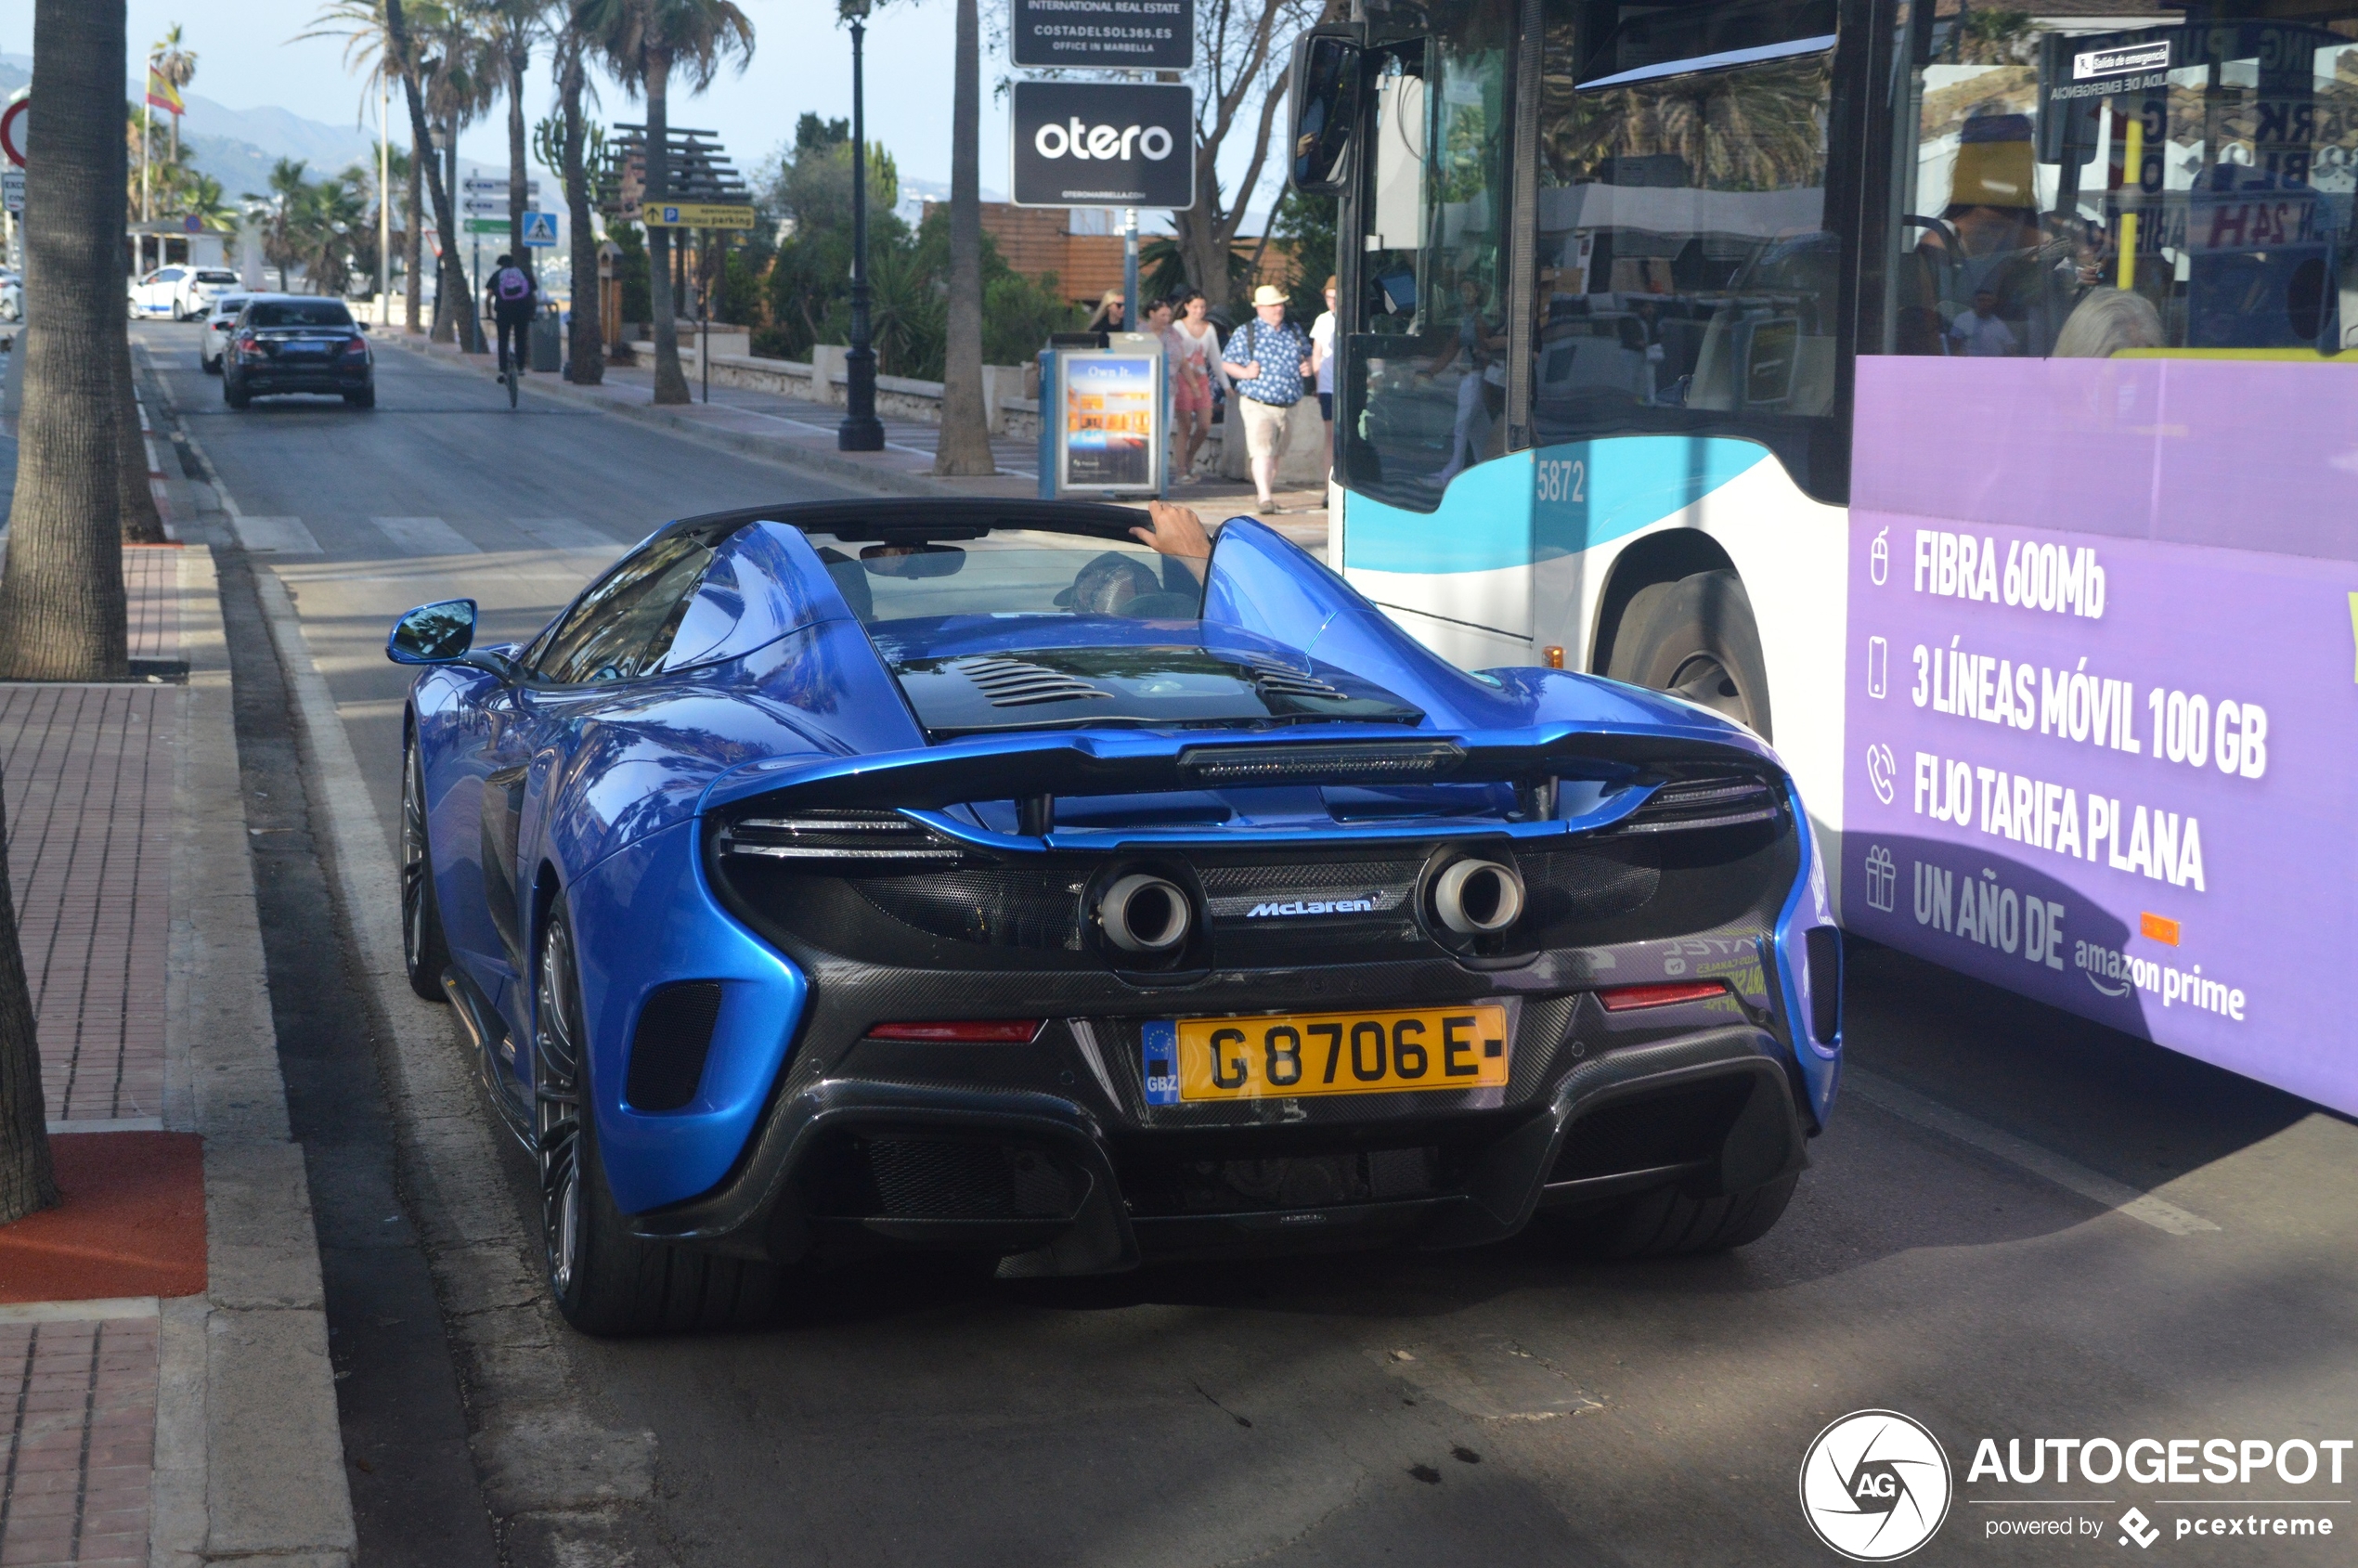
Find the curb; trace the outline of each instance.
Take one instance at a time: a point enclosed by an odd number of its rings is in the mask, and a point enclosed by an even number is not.
[[[823,477],[864,487],[877,493],[929,499],[972,499],[974,491],[920,474],[877,467],[848,456],[785,446],[781,440],[734,431],[718,430],[693,418],[680,416],[651,405],[627,404],[594,395],[554,378],[536,377],[524,387],[528,395],[557,397],[600,411],[675,431],[716,447]],[[457,358],[456,348],[388,337],[373,340],[433,360]]]
[[[227,647],[210,551],[181,552],[182,650],[189,664],[184,744],[175,774],[166,1103],[204,1137],[209,1278],[207,1297],[162,1303],[150,1553],[159,1566],[267,1557],[290,1563],[350,1565],[357,1549],[327,1332],[321,1271],[303,1152],[292,1136],[267,987],[240,790]]]
[[[620,1568],[671,1559],[638,1507],[654,1495],[654,1433],[605,1419],[539,1277],[537,1238],[528,1237],[501,1156],[505,1131],[493,1128],[470,1059],[447,1008],[417,1000],[407,988],[399,925],[398,873],[332,695],[314,659],[292,600],[274,571],[258,564],[253,579],[273,649],[292,696],[299,754],[322,836],[319,854],[367,990],[358,1001],[382,1025],[381,1065],[396,1138],[397,1178],[411,1206],[470,1419],[469,1445],[478,1484],[506,1562],[565,1568],[590,1562]],[[232,532],[241,512],[205,453],[182,432]],[[305,1558],[299,1548],[280,1548],[281,1568],[345,1568],[351,1557]],[[334,1445],[339,1497],[347,1499],[340,1440]]]

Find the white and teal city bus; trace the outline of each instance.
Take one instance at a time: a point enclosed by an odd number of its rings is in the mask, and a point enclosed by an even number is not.
[[[1295,53],[1293,177],[1341,197],[1341,323],[1330,563],[1424,641],[1467,667],[1556,663],[1669,690],[1752,724],[1786,758],[1821,833],[1851,929],[2340,1108],[2358,1112],[2358,1040],[2337,958],[2358,936],[2358,0],[2237,0],[2197,6],[2072,0],[2019,13],[1951,1],[1356,0],[1352,19],[1306,35]]]

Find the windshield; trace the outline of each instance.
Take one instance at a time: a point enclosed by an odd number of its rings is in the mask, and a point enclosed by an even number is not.
[[[349,327],[354,323],[346,307],[338,301],[296,301],[258,302],[250,307],[247,322],[249,326],[263,328],[290,327]]]
[[[1185,564],[1139,544],[1037,530],[996,529],[980,538],[899,538],[887,543],[849,541],[816,532],[807,537],[862,625],[880,630],[948,618],[1112,617],[1133,620],[1196,620],[1200,615],[1203,587]]]

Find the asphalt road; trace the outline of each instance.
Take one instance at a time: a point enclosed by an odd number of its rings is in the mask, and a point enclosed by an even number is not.
[[[1981,1439],[2264,1440],[2358,1438],[2358,1134],[2345,1118],[1882,950],[1854,951],[1847,1016],[1852,1082],[1781,1227],[1736,1255],[1645,1265],[1583,1265],[1533,1240],[1484,1252],[1153,1270],[1096,1281],[1013,1284],[913,1267],[846,1276],[777,1328],[735,1336],[576,1347],[602,1401],[656,1439],[653,1539],[680,1563],[1203,1564],[1832,1562],[1798,1507],[1795,1476],[1811,1437],[1847,1411],[1892,1408],[1925,1423],[1954,1466],[1954,1506],[1919,1562],[2113,1561],[2346,1562],[2358,1520],[2358,1455],[2297,1486],[2267,1471],[2228,1484],[1967,1476]],[[827,485],[615,417],[532,397],[512,416],[491,380],[386,350],[374,413],[325,402],[226,410],[183,329],[145,329],[159,379],[240,514],[255,567],[286,582],[391,836],[403,678],[380,653],[393,614],[434,597],[476,596],[495,634],[527,635],[624,542],[689,512],[835,493]],[[340,1352],[348,1427],[391,1451],[459,1442],[434,1390],[370,1368],[373,1355],[430,1374],[433,1350],[411,1340]],[[410,1492],[356,1480],[366,1562],[432,1562],[418,1514],[465,1504],[424,1462]],[[293,940],[301,901],[277,918],[273,991],[337,984]],[[368,1121],[367,1085],[321,1079],[308,1099],[320,1138]],[[2258,1522],[2227,1539],[2176,1538],[2181,1523],[2229,1514]],[[2267,1533],[2292,1516],[2332,1522],[2327,1539]],[[2132,1506],[2162,1532],[2144,1549],[2117,1523]],[[2026,1521],[2071,1521],[2072,1536],[2017,1534]],[[405,1385],[433,1411],[403,1428]],[[334,1010],[290,994],[281,1017]]]

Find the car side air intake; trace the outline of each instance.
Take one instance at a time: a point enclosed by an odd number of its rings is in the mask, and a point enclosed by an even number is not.
[[[668,1112],[685,1108],[697,1093],[719,1009],[722,989],[717,980],[668,984],[654,991],[642,1007],[631,1043],[626,1079],[626,1097],[634,1109]]]

